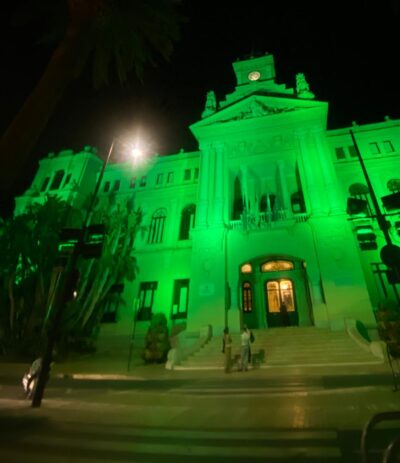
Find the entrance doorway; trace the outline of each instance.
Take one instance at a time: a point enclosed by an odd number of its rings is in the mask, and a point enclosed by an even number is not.
[[[286,326],[298,326],[298,315],[295,301],[293,284],[292,280],[283,278],[281,279],[271,280],[265,281],[265,297],[267,322],[269,327]]]
[[[270,255],[272,256],[262,256],[243,262],[240,266],[240,276],[241,322],[254,329],[276,327],[287,325],[296,326],[309,326],[313,324],[311,299],[308,284],[305,261],[298,257],[288,256]],[[287,317],[281,310],[284,304],[287,310]]]

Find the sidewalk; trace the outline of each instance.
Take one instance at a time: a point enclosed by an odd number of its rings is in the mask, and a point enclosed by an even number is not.
[[[132,360],[129,370],[127,360],[120,357],[94,354],[89,356],[84,356],[60,363],[55,362],[52,368],[52,378],[62,378],[103,380],[140,380],[186,378],[217,378],[226,375],[221,368],[190,370],[180,369],[172,370],[166,370],[164,364],[145,364],[138,358]],[[251,369],[249,373],[253,378],[266,378],[286,376],[347,376],[380,375],[391,376],[389,364],[366,365],[308,366],[270,366],[266,363],[262,368]],[[29,363],[9,363],[0,361],[0,377],[21,377],[29,368]],[[243,375],[234,370],[231,375],[236,377]]]

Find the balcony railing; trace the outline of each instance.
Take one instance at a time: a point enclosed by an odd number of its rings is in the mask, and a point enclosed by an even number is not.
[[[230,221],[230,228],[233,230],[253,230],[271,228],[284,226],[289,222],[302,223],[307,221],[310,216],[306,213],[294,213],[281,209],[282,210],[275,211],[261,212],[257,214],[244,213],[239,220]]]

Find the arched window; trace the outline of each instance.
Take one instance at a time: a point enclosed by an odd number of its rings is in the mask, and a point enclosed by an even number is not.
[[[252,311],[252,292],[251,283],[247,281],[242,283],[242,304],[243,312],[247,313]]]
[[[63,187],[63,188],[67,186],[69,183],[71,179],[71,176],[73,175],[69,174],[68,174],[64,182]]]
[[[61,184],[62,180],[64,176],[64,170],[57,170],[55,174],[52,181],[50,188],[50,190],[55,190],[59,188]]]
[[[293,262],[285,260],[274,260],[276,261],[271,261],[263,263],[261,267],[261,271],[264,272],[272,272],[286,270],[291,270],[295,267],[294,266]]]
[[[242,265],[241,268],[241,273],[250,273],[252,272],[252,268],[251,264],[247,264],[249,263]]]
[[[148,241],[149,244],[160,243],[162,242],[165,222],[166,216],[166,210],[163,208],[156,210],[152,217],[150,226],[149,230]]]
[[[46,177],[43,182],[40,190],[42,192],[46,191],[47,188],[50,180],[50,177]]]
[[[181,218],[179,236],[179,240],[188,240],[189,238],[190,231],[195,225],[195,217],[196,207],[194,204],[190,204],[183,209],[181,214]]]

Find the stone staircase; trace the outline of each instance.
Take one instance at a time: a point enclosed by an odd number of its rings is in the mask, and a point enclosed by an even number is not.
[[[262,368],[274,366],[300,366],[372,364],[378,364],[383,362],[361,347],[344,331],[334,331],[312,327],[285,327],[278,328],[253,330],[255,341],[251,346],[253,355],[253,364],[257,364]],[[222,351],[222,336],[212,338],[205,346],[182,363],[180,369],[218,369],[223,368],[224,358]],[[240,334],[232,334],[233,343],[232,356],[237,361],[240,356]]]

